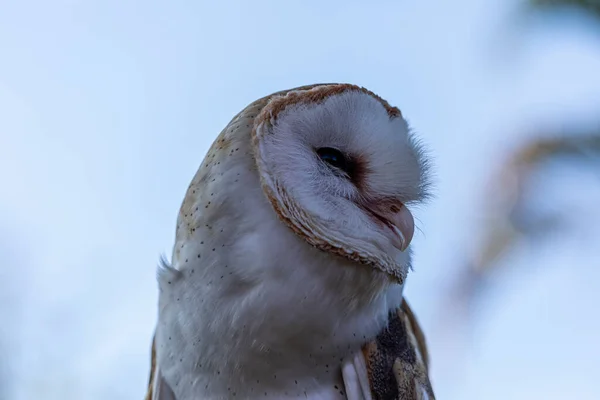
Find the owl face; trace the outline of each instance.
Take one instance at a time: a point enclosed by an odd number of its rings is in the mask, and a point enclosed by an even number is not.
[[[306,90],[293,91],[273,98],[255,119],[253,134],[254,151],[264,191],[278,216],[293,230],[311,244],[325,251],[349,258],[359,263],[375,266],[402,282],[410,264],[410,253],[408,247],[414,233],[414,220],[408,208],[424,199],[428,185],[427,163],[421,148],[410,134],[409,129],[399,110],[365,89],[350,85],[325,85]]]

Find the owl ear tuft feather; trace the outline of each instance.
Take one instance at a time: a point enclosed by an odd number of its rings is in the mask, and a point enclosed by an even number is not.
[[[159,262],[157,270],[157,279],[159,284],[159,288],[162,290],[165,286],[169,285],[173,282],[181,277],[182,275],[181,271],[177,270],[178,269],[172,267],[164,254],[161,254],[159,258]]]

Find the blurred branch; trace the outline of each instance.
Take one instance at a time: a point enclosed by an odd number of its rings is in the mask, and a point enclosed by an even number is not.
[[[547,139],[537,139],[517,149],[501,168],[498,176],[492,179],[490,193],[485,197],[496,201],[490,202],[493,208],[488,211],[489,222],[496,222],[487,224],[487,239],[480,254],[473,261],[473,269],[478,274],[483,274],[487,270],[494,267],[495,261],[505,253],[519,237],[531,237],[540,231],[539,218],[532,214],[531,207],[527,207],[531,200],[525,192],[530,185],[531,175],[549,160],[556,160],[589,163],[596,156],[600,156],[600,132],[591,134],[579,135],[557,136]],[[545,223],[541,225],[545,231],[558,225],[560,218],[551,218],[552,224]],[[522,211],[527,208],[527,212]]]
[[[498,262],[522,240],[535,238],[541,232],[547,233],[561,224],[563,217],[559,215],[541,216],[535,213],[535,207],[531,207],[532,200],[526,191],[531,187],[531,175],[549,161],[581,162],[589,166],[600,154],[600,132],[582,135],[556,135],[552,138],[539,138],[516,149],[501,167],[498,173],[490,179],[490,190],[485,196],[489,208],[485,213],[483,242],[470,257],[450,296],[451,302],[457,310],[462,310],[463,318],[469,318],[469,310],[484,288],[486,280],[497,271],[501,263]]]
[[[588,166],[596,161],[595,157],[600,155],[600,132],[575,135],[555,135],[551,138],[538,138],[517,148],[500,167],[498,173],[489,178],[489,190],[484,194],[485,202],[488,207],[484,214],[482,241],[464,261],[464,266],[450,288],[447,299],[443,304],[443,309],[440,320],[441,328],[445,331],[446,339],[454,342],[447,351],[451,352],[452,367],[455,371],[464,360],[464,346],[471,342],[469,338],[474,316],[490,282],[494,281],[497,273],[502,271],[506,264],[499,262],[519,244],[528,239],[538,238],[539,233],[547,233],[556,228],[564,217],[563,215],[540,216],[535,207],[531,207],[533,202],[530,195],[532,184],[532,175],[550,161],[582,162]]]
[[[600,171],[597,166],[600,155],[600,131],[578,132],[573,130],[565,132],[544,132],[528,142],[516,148],[489,179],[489,190],[483,195],[486,208],[481,226],[481,235],[475,236],[480,241],[460,262],[464,267],[452,283],[446,301],[441,301],[440,324],[446,339],[453,342],[446,350],[452,352],[447,371],[456,371],[461,362],[466,362],[464,347],[469,345],[473,319],[490,284],[508,265],[502,262],[517,246],[525,241],[539,238],[541,234],[552,232],[570,217],[557,211],[541,211],[533,184],[538,172],[552,163],[579,163],[587,167],[594,165],[594,171]],[[600,0],[527,0],[522,3],[525,13],[517,12],[517,22],[523,22],[521,16],[531,17],[535,13],[575,10],[590,18],[590,22],[600,28]],[[553,177],[546,175],[544,179]]]
[[[586,14],[596,18],[600,23],[600,0],[529,0],[529,4],[533,9],[540,10],[557,11],[564,8],[570,8],[580,10]]]

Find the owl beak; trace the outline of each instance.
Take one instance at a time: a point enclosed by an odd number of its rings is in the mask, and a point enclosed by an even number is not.
[[[412,214],[404,204],[398,203],[400,204],[386,205],[386,207],[369,208],[369,211],[381,222],[385,225],[384,232],[394,246],[401,251],[405,251],[409,245],[413,237],[414,231],[414,219]]]
[[[399,209],[399,211],[390,216],[389,221],[394,232],[400,239],[400,242],[393,244],[400,250],[404,252],[412,240],[414,233],[414,219],[412,214],[406,206],[402,205]]]

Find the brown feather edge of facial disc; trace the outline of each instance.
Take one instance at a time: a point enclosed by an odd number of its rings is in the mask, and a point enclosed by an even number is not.
[[[358,91],[373,97],[381,103],[391,119],[403,116],[398,108],[390,106],[388,102],[366,88],[350,84],[316,84],[316,85],[300,87],[286,91],[278,92],[259,100],[266,103],[254,120],[251,135],[252,146],[255,156],[259,154],[258,149],[259,134],[256,129],[263,123],[269,125],[276,120],[278,115],[288,107],[301,104],[319,104],[331,96],[338,95],[347,91]],[[335,246],[320,239],[308,235],[289,218],[283,212],[272,187],[265,182],[261,175],[261,185],[266,196],[280,220],[296,233],[310,244],[326,252],[335,254],[365,265],[373,266],[384,272],[401,285],[406,277],[394,268],[364,256],[357,252],[349,252],[340,247]],[[277,191],[286,203],[293,204],[285,190],[279,186]],[[262,162],[256,157],[257,166],[260,171]],[[295,213],[302,213],[302,210],[295,209]]]
[[[255,121],[255,127],[266,121],[276,120],[279,114],[289,106],[303,104],[318,104],[332,96],[341,94],[347,91],[358,91],[366,94],[374,98],[380,102],[386,110],[390,118],[402,117],[401,111],[396,107],[392,106],[382,98],[366,88],[351,84],[326,84],[324,85],[316,85],[312,87],[294,89],[278,95],[274,95],[256,118]],[[253,129],[253,138],[256,132]]]

